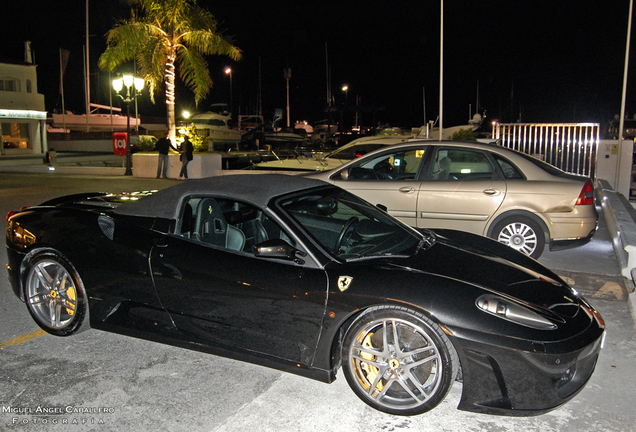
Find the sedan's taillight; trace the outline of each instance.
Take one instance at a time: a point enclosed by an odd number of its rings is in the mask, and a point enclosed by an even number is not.
[[[587,180],[581,191],[578,199],[576,205],[594,205],[594,193],[593,186],[591,180]]]

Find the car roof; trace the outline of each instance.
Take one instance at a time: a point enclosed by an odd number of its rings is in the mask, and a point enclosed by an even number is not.
[[[424,145],[442,147],[456,147],[469,148],[493,152],[508,158],[516,164],[530,180],[553,180],[556,172],[559,172],[558,176],[560,181],[567,179],[573,180],[579,182],[588,178],[587,176],[568,173],[547,163],[531,155],[526,154],[514,149],[509,148],[499,145],[495,142],[489,142],[448,140],[414,139],[407,142],[394,144],[389,147],[384,147],[365,154],[363,158],[369,159],[389,151],[398,151],[401,149],[408,149]],[[359,159],[355,159],[340,166],[327,171],[318,172],[308,175],[309,178],[328,180],[333,174],[345,169],[354,164],[358,163]],[[540,164],[548,166],[553,170],[549,172],[539,166]],[[536,162],[531,160],[536,159]]]
[[[177,219],[179,205],[185,197],[195,195],[213,195],[247,201],[264,208],[272,197],[282,195],[300,190],[323,186],[328,184],[320,180],[281,174],[236,174],[189,180],[178,185],[162,190],[133,202],[124,203],[114,211],[119,214],[136,216],[155,217],[170,219]]]
[[[413,139],[406,142],[399,143],[367,153],[364,157],[369,157],[369,155],[381,154],[385,151],[394,151],[398,149],[415,147],[424,145],[442,147],[455,147],[470,148],[489,151],[516,158],[515,160],[517,161],[524,156],[530,156],[528,155],[522,155],[519,151],[499,145],[495,142],[466,141],[454,140],[441,140],[443,141],[427,139]],[[350,164],[351,162],[346,163]]]

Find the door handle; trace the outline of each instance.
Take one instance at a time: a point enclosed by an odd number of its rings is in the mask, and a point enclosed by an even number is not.
[[[486,195],[492,196],[496,196],[501,194],[501,191],[491,188],[485,190],[482,192]]]
[[[415,191],[416,190],[412,187],[408,186],[403,186],[403,187],[398,188],[399,192],[406,193],[411,193]]]

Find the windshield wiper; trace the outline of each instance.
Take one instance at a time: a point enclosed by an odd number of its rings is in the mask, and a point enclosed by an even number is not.
[[[402,254],[384,253],[377,253],[379,254],[374,254],[368,255],[352,258],[346,260],[347,262],[351,262],[371,259],[388,258],[408,258],[411,256],[409,255]]]

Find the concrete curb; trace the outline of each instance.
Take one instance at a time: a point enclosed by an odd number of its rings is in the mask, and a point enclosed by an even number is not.
[[[597,199],[600,203],[605,217],[608,228],[612,237],[612,242],[622,270],[622,275],[626,278],[632,280],[632,270],[636,270],[636,223],[633,216],[634,210],[626,199],[621,195],[613,190],[607,181],[600,179],[597,185]]]
[[[597,199],[601,204],[604,216],[611,236],[614,249],[618,259],[622,274],[625,278],[627,284],[631,284],[628,288],[628,303],[632,317],[636,323],[636,295],[634,292],[636,282],[633,277],[636,276],[636,211],[624,196],[614,191],[606,180],[599,179],[597,185]]]
[[[89,166],[75,166],[53,165],[46,165],[3,166],[0,167],[0,172],[33,173],[44,174],[42,173],[57,174],[93,175],[114,176],[123,176],[125,173],[125,167],[111,167]]]

